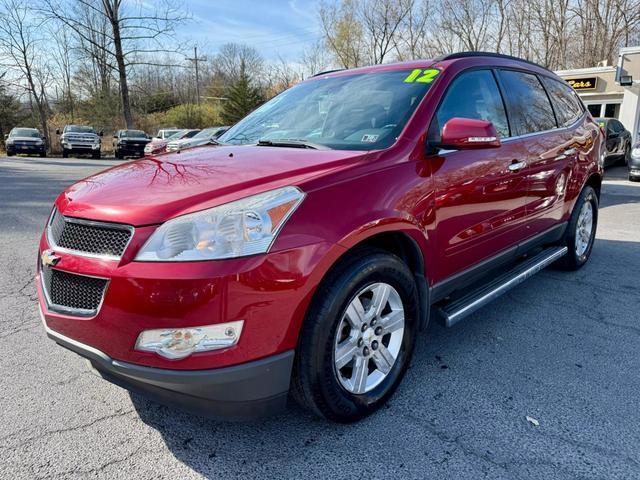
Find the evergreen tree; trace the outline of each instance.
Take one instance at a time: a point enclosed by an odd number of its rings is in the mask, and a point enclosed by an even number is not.
[[[265,101],[264,100],[260,88],[253,85],[252,80],[246,71],[244,61],[241,63],[239,75],[236,81],[232,83],[227,92],[226,99],[223,104],[222,115],[223,122],[228,125],[233,125]]]

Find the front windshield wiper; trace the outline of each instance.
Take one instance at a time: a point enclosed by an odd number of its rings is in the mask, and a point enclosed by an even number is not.
[[[326,150],[330,147],[309,142],[299,139],[274,139],[272,140],[262,139],[257,142],[258,146],[288,147],[295,148],[300,148],[320,150]]]

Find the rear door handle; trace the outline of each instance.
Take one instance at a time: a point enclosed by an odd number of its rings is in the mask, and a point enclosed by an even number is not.
[[[516,172],[526,167],[527,163],[523,161],[517,161],[513,160],[515,161],[509,165],[508,168],[511,172]]]

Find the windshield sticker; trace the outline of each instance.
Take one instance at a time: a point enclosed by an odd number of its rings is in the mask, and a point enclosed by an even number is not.
[[[601,127],[605,127],[606,123],[604,121],[600,121],[596,123]]]
[[[431,68],[426,69],[415,69],[405,78],[404,83],[412,83],[416,82],[421,83],[431,83],[440,72],[439,70]]]
[[[376,142],[379,137],[379,135],[377,134],[364,134],[361,140],[361,142],[372,143]]]

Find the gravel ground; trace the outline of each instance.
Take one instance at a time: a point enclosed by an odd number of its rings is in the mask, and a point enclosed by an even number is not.
[[[86,159],[37,159],[0,157],[0,426],[0,478],[278,478],[535,478],[627,479],[640,477],[640,260],[640,185],[627,182],[623,168],[610,170],[604,185],[598,236],[590,263],[577,273],[546,270],[450,330],[433,323],[419,341],[410,371],[387,408],[358,424],[346,426],[326,423],[292,406],[285,415],[257,423],[231,424],[202,419],[148,402],[90,374],[83,359],[47,340],[37,314],[34,277],[38,239],[54,198],[66,184],[118,162]],[[527,415],[539,421],[537,427],[526,419]]]

